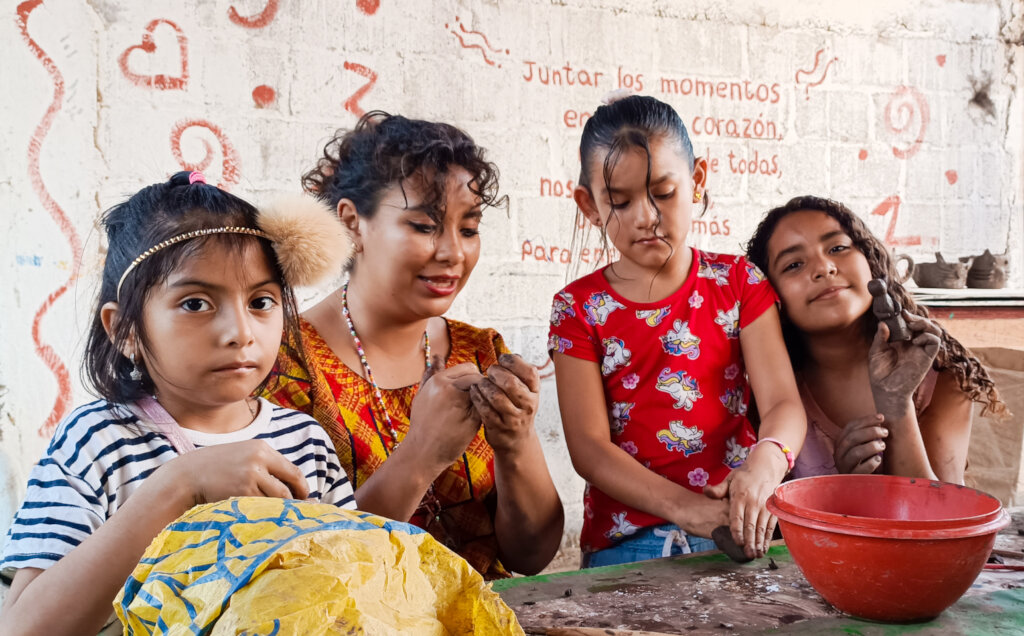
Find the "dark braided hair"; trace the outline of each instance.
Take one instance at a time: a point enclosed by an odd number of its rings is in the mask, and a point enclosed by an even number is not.
[[[873,235],[863,220],[843,204],[830,199],[813,196],[800,196],[792,199],[784,205],[770,210],[758,226],[746,247],[747,258],[765,273],[769,272],[768,243],[779,222],[789,214],[800,211],[819,211],[836,220],[855,246],[866,258],[872,277],[884,279],[890,292],[903,308],[912,314],[927,318],[929,314],[927,308],[919,305],[901,283],[892,258],[884,244]],[[961,390],[973,401],[983,404],[982,415],[989,413],[1000,415],[1006,413],[1006,406],[1000,398],[994,383],[979,360],[941,326],[937,325],[941,331],[941,345],[934,366],[939,371],[949,370],[955,376]],[[799,370],[806,361],[807,354],[800,330],[786,318],[783,311],[783,336],[794,367]],[[869,310],[865,322],[865,338],[870,341],[877,328],[878,320]]]

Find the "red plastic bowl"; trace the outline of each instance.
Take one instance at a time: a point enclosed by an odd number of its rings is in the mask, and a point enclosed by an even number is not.
[[[973,489],[941,482],[884,475],[830,475],[800,479],[781,484],[767,502],[768,509],[778,517],[783,536],[793,558],[810,584],[838,610],[861,618],[887,622],[914,622],[932,619],[962,596],[982,569],[993,546],[996,533],[1011,521],[998,499]]]

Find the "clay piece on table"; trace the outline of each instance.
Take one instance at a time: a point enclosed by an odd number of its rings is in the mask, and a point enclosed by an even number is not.
[[[714,529],[711,536],[719,550],[729,556],[734,562],[741,563],[746,563],[754,560],[745,554],[743,547],[736,544],[733,539],[729,526],[723,525]]]
[[[974,257],[967,273],[966,282],[968,288],[1001,289],[1006,285],[1008,260],[1006,255],[994,255],[987,248],[982,255]]]
[[[873,297],[872,310],[875,316],[880,322],[884,322],[888,328],[889,332],[888,342],[907,341],[911,340],[912,335],[902,314],[902,306],[889,292],[884,279],[872,279],[868,284],[868,289]]]

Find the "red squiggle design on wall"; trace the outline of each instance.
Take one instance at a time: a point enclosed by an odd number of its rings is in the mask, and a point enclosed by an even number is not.
[[[823,54],[825,49],[821,48],[815,53],[814,64],[810,70],[798,69],[795,74],[795,83],[801,84],[801,75],[811,76],[818,70],[822,54]],[[809,88],[821,85],[825,80],[831,65],[838,61],[838,57],[834,57],[826,63],[822,69],[820,78],[816,81],[808,83],[804,86],[805,92],[805,98],[809,100]]]
[[[66,293],[82,262],[83,250],[80,239],[69,218],[49,193],[43,180],[40,168],[40,159],[42,142],[49,132],[57,113],[61,109],[64,92],[64,78],[54,62],[28,33],[28,17],[44,0],[29,0],[17,6],[17,24],[24,40],[34,55],[42,64],[51,77],[54,87],[53,98],[30,140],[27,158],[30,182],[36,194],[64,235],[71,247],[73,263],[68,279],[48,296],[34,316],[32,326],[32,337],[37,355],[55,376],[58,386],[58,392],[54,405],[43,424],[38,430],[40,436],[50,437],[63,416],[68,412],[71,398],[71,381],[67,367],[53,348],[40,340],[40,327],[43,317],[59,298]]]
[[[214,150],[207,139],[201,138],[205,151],[203,158],[198,162],[189,162],[184,159],[181,149],[181,139],[186,130],[193,128],[202,128],[212,133],[221,146],[222,162],[221,181],[217,184],[221,189],[230,190],[230,186],[237,184],[240,178],[239,167],[239,158],[236,150],[222,129],[207,121],[199,119],[186,119],[176,123],[171,132],[170,140],[172,153],[181,167],[185,170],[205,172],[212,164],[214,157]]]
[[[362,117],[365,113],[359,102],[372,88],[378,77],[375,71],[365,66],[347,61],[345,61],[344,66],[345,70],[352,71],[370,80],[361,87],[344,102],[344,108],[358,117]]]
[[[123,74],[135,85],[162,90],[180,90],[186,88],[189,77],[188,50],[187,39],[182,31],[175,23],[165,19],[155,19],[146,26],[141,44],[131,46],[124,50],[117,60]],[[132,72],[128,67],[129,57],[134,51],[140,50],[151,54],[156,51],[156,44],[152,34],[160,24],[168,25],[175,31],[179,50],[181,69],[181,75],[175,77],[162,74],[150,75],[143,75]]]
[[[500,49],[493,46],[488,39],[482,32],[474,30],[467,30],[461,22],[461,18],[455,16],[461,31],[466,34],[478,35],[482,38],[486,46],[492,51],[498,53],[502,52]],[[505,49],[504,52],[509,53],[509,49]]]
[[[501,64],[497,64],[487,56],[487,49],[495,53],[509,53],[509,49],[502,50],[492,46],[486,35],[479,31],[473,30],[467,30],[462,23],[460,18],[456,16],[456,21],[462,34],[451,28],[449,24],[445,24],[445,28],[451,29],[449,32],[457,38],[462,48],[479,50],[485,62],[489,65],[501,68]],[[468,44],[461,34],[480,36],[487,48],[477,43]]]
[[[889,130],[900,138],[905,147],[895,145],[891,148],[895,157],[902,159],[908,159],[915,155],[919,150],[930,122],[930,113],[927,99],[916,89],[902,85],[891,96],[885,108],[885,123]]]
[[[555,370],[553,366],[552,360],[550,358],[542,365],[533,365],[538,370],[539,374],[539,379],[543,380],[547,378],[555,376]],[[551,366],[551,370],[547,371],[544,370]]]
[[[241,16],[233,5],[229,7],[228,14],[229,19],[232,23],[246,28],[255,29],[263,28],[272,22],[275,17],[279,7],[279,0],[268,0],[267,4],[261,12],[252,16]]]

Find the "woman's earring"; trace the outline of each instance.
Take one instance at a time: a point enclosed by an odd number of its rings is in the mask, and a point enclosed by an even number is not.
[[[131,353],[129,357],[132,364],[132,369],[129,375],[130,379],[135,382],[138,382],[142,380],[143,375],[136,362],[134,353]]]
[[[700,202],[703,196],[703,193],[699,191],[694,191],[693,200],[694,204]]]

